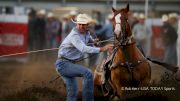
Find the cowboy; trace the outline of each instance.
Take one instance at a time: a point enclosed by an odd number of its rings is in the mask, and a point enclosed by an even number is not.
[[[170,22],[171,14],[169,17],[164,15],[163,14],[162,19],[163,23],[162,30],[163,41],[165,49],[164,63],[165,62],[166,62],[170,64],[177,65],[177,54],[176,50],[177,38],[177,36],[178,38],[177,33],[175,29],[171,24]]]
[[[87,53],[97,53],[106,51],[111,50],[113,46],[112,44],[108,44],[102,47],[98,47],[88,46],[86,45],[87,43],[91,38],[90,39],[90,34],[87,28],[90,21],[90,18],[85,14],[79,14],[74,22],[76,25],[68,35],[63,41],[59,48],[58,54],[58,58],[56,62],[56,68],[57,72],[61,75],[62,79],[63,79],[66,86],[67,93],[67,97],[66,101],[77,101],[78,90],[77,85],[76,77],[83,77],[83,81],[82,100],[85,101],[94,101],[93,82],[93,75],[91,70],[81,65],[74,63],[77,61],[83,59],[84,54]]]
[[[55,17],[54,13],[50,12],[47,14],[46,30],[46,38],[47,42],[45,43],[47,43],[47,47],[50,48],[54,48],[58,46],[58,39],[57,41],[58,37],[60,39],[59,37],[61,24],[59,20]]]
[[[45,21],[46,17],[45,19],[46,11],[43,9],[42,9],[38,11],[37,14],[37,15],[34,26],[35,35],[36,49],[42,49],[45,47],[45,43],[44,45],[45,41],[45,33],[46,23],[46,19]]]
[[[144,14],[142,13],[140,13],[138,19],[138,23],[134,25],[133,29],[132,30],[133,33],[136,40],[137,40],[138,46],[139,44],[141,48],[142,47],[143,52],[145,52],[145,56],[150,56],[150,49],[151,51],[150,46],[151,40],[150,40],[152,35],[152,31],[150,27],[146,25],[146,18]]]
[[[77,11],[73,10],[71,12],[70,10],[69,16],[69,20],[67,21],[66,28],[66,34],[70,33],[71,30],[76,24],[71,21],[71,18],[73,21],[76,17],[78,13]]]

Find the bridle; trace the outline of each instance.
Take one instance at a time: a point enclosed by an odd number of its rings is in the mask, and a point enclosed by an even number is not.
[[[127,18],[124,17],[122,16],[121,15],[120,13],[116,15],[115,18],[115,24],[114,35],[117,43],[115,43],[119,45],[117,46],[122,46],[120,47],[130,45],[135,43],[135,41],[133,41],[133,37],[132,33],[131,36],[128,36],[128,31],[127,33],[128,28],[127,30],[128,25]],[[127,20],[123,23],[126,23],[124,24],[121,23],[121,17],[123,17],[122,19],[123,19]],[[119,37],[116,35],[121,35]],[[122,27],[120,26],[123,25]]]
[[[119,17],[120,12],[119,15],[118,13],[115,17],[115,26],[114,33],[115,37],[114,46],[115,47],[113,51],[112,59],[112,63],[113,63],[115,55],[118,50],[118,48],[122,48],[121,49],[124,55],[125,54],[127,56],[128,56],[126,51],[126,47],[132,45],[136,44],[135,43],[135,42],[134,38],[132,34],[129,36],[128,37],[128,33],[129,35],[128,30],[131,30],[127,28],[128,26],[128,22],[126,21],[122,24],[121,22],[120,16],[121,17],[120,15]],[[129,63],[128,58],[129,57],[125,57],[125,60],[126,62],[119,61],[119,63],[114,65],[111,65],[112,69],[113,67],[117,67],[119,65],[123,67],[127,67],[130,73],[131,73],[131,69],[140,63],[141,63],[145,60],[140,60],[134,61],[131,63]],[[119,19],[118,20],[116,16],[117,16],[118,14]],[[127,18],[121,18],[126,20],[127,20]],[[120,25],[124,25],[122,26]],[[121,29],[122,27],[122,31]],[[120,36],[117,36],[118,35]]]

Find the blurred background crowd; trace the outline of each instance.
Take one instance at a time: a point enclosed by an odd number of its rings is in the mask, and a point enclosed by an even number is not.
[[[100,41],[109,39],[113,37],[113,33],[111,21],[112,17],[111,8],[112,6],[118,9],[125,6],[128,1],[130,3],[129,22],[130,23],[132,32],[136,40],[138,45],[142,48],[144,52],[147,57],[154,57],[153,55],[156,51],[160,51],[161,55],[154,58],[156,58],[168,63],[180,66],[180,35],[178,39],[178,35],[180,34],[180,25],[179,10],[177,6],[178,0],[172,0],[167,8],[167,0],[153,0],[155,1],[147,0],[137,0],[133,1],[123,0],[112,0],[114,1],[106,0],[91,1],[85,0],[72,1],[64,0],[60,0],[60,4],[55,4],[59,1],[55,0],[50,5],[50,1],[46,0],[46,2],[39,0],[39,4],[43,4],[44,6],[40,5],[39,7],[35,7],[35,5],[33,5],[33,1],[29,0],[18,0],[15,2],[17,6],[27,5],[31,7],[26,9],[26,14],[28,18],[28,51],[54,48],[58,48],[63,39],[68,35],[71,30],[75,25],[72,20],[76,20],[76,16],[81,13],[86,13],[90,16],[92,20],[90,26],[89,24],[89,29],[91,33],[94,37],[99,37]],[[154,39],[156,33],[156,29],[153,25],[154,23],[161,28],[159,28],[158,37],[159,35],[158,41]],[[153,46],[160,45],[161,50],[153,50]],[[103,10],[97,5],[105,6]],[[8,5],[7,1],[4,0],[4,4]],[[157,6],[161,6],[159,11]],[[90,65],[92,60],[88,60]],[[53,5],[58,6],[53,8]],[[10,1],[9,4],[13,5]],[[70,6],[68,5],[73,5],[74,7]],[[3,10],[0,12],[3,13]],[[158,42],[153,43],[154,41]],[[3,9],[3,5],[1,8]]]

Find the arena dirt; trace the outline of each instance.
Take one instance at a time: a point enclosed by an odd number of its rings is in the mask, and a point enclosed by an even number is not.
[[[12,61],[0,62],[0,101],[65,101],[66,97],[66,93],[65,86],[61,78],[58,79],[51,83],[49,82],[58,76],[55,70],[55,68],[54,64],[56,59],[55,56],[40,54],[35,54],[28,57],[28,61],[24,63],[20,63],[15,61]],[[172,83],[168,85],[169,81],[168,82],[164,82],[165,86],[171,87],[175,87],[177,89],[174,91],[142,91],[134,91],[130,93],[128,92],[126,93],[127,101],[144,101],[144,100],[148,101],[152,100],[167,101],[180,101],[179,93],[180,91],[178,85],[173,85],[175,84],[171,81]],[[79,87],[79,96],[78,101],[81,101],[82,84],[80,81],[83,79],[78,79],[79,83],[78,85]],[[95,95],[95,100],[98,101],[103,101],[102,96],[98,96],[102,94],[99,94]],[[95,68],[90,68],[93,69]]]

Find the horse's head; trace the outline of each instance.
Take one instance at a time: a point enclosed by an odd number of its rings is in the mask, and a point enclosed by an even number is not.
[[[112,9],[112,10],[114,14],[113,19],[112,17],[112,21],[114,33],[116,37],[116,39],[121,43],[119,44],[125,45],[129,43],[129,41],[131,41],[132,36],[130,26],[128,22],[128,16],[129,8],[129,4],[127,4],[126,8],[124,8],[117,10],[113,8]]]

